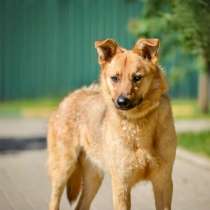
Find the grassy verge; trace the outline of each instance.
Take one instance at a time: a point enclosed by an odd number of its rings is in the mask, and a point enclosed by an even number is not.
[[[197,102],[196,100],[185,100],[175,99],[177,100],[172,100],[172,106],[174,117],[177,119],[205,119],[209,118],[210,120],[210,112],[206,114],[201,113],[198,107]],[[210,106],[209,109],[210,110]]]
[[[210,158],[210,131],[204,131],[206,132],[194,133],[188,133],[178,134],[178,145],[183,148],[202,155],[206,156]]]
[[[8,117],[12,116],[19,117],[17,116],[30,117],[48,117],[50,113],[54,110],[58,103],[59,103],[60,99],[56,98],[46,98],[42,99],[24,100],[12,101],[4,102],[0,102],[0,117]]]

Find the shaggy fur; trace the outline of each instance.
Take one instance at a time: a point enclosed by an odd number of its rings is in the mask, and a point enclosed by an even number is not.
[[[49,206],[49,210],[58,210],[61,197],[65,187],[67,187],[67,196],[70,202],[75,200],[80,195],[76,210],[89,210],[91,203],[101,184],[103,178],[104,172],[108,172],[112,179],[113,203],[115,210],[130,210],[130,196],[131,188],[138,182],[144,180],[152,181],[156,206],[156,210],[170,210],[172,197],[172,170],[175,157],[176,147],[176,137],[170,103],[166,94],[167,88],[163,73],[158,64],[158,56],[159,40],[155,39],[139,39],[132,50],[127,50],[121,47],[113,40],[107,39],[108,40],[98,41],[95,44],[99,57],[99,62],[101,69],[100,84],[78,90],[72,93],[63,100],[56,111],[51,117],[49,121],[48,138],[48,155],[49,174],[51,178],[52,186],[51,198]],[[117,105],[117,99],[121,95],[129,99],[130,103],[130,108],[123,109]]]

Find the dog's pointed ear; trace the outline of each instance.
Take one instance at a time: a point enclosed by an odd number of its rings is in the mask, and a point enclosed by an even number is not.
[[[118,45],[116,41],[112,39],[106,39],[104,40],[96,41],[95,44],[95,48],[97,49],[98,57],[99,64],[102,64],[106,62],[109,62],[116,53],[117,51]]]
[[[159,39],[148,39],[140,38],[136,43],[133,49],[134,52],[138,54],[144,58],[149,60],[154,63],[157,63],[158,57],[158,52],[160,44],[160,43]]]

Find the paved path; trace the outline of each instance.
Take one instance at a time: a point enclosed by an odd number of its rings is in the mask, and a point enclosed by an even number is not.
[[[46,145],[44,140],[41,136],[45,134],[46,130],[46,121],[34,120],[32,125],[30,121],[24,122],[20,120],[13,120],[13,123],[4,120],[0,120],[0,210],[47,210],[47,205],[49,197],[50,188],[47,176],[46,161],[47,154],[45,149]],[[174,186],[173,209],[176,210],[210,210],[210,165],[208,160],[187,154],[179,149],[175,164],[174,173]],[[132,193],[132,210],[155,210],[151,186],[149,183],[141,183],[136,186]],[[106,177],[100,190],[98,193],[91,209],[96,210],[112,210],[111,186],[109,177]],[[68,204],[64,195],[61,210],[67,209],[71,209]],[[12,126],[8,128],[7,124]],[[29,131],[31,127],[31,133]]]
[[[7,137],[14,137],[16,138],[29,137],[46,136],[47,124],[47,119],[39,118],[33,118],[35,119],[27,118],[0,118],[0,138]]]
[[[210,119],[202,120],[203,119],[199,120],[177,120],[175,123],[176,128],[177,132],[181,133],[182,132],[198,132],[206,130],[210,130]]]

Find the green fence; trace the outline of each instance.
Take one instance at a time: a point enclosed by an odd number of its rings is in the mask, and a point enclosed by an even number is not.
[[[6,100],[13,99],[55,96],[64,95],[70,90],[74,89],[82,85],[90,83],[98,78],[98,68],[94,43],[95,40],[110,37],[116,38],[122,44],[126,47],[131,47],[135,39],[127,30],[128,20],[133,17],[138,16],[142,6],[139,1],[119,0],[1,0],[0,5],[0,100]],[[175,95],[180,95],[175,89],[171,91]],[[191,89],[188,94],[193,96],[193,92]]]

